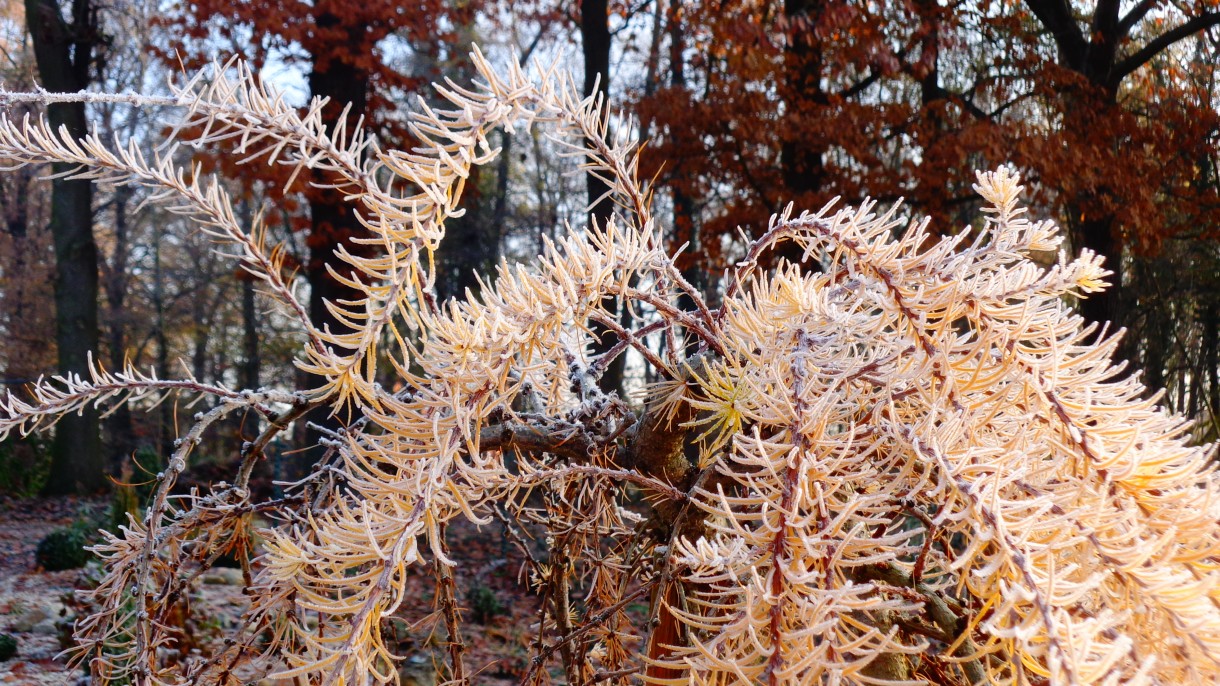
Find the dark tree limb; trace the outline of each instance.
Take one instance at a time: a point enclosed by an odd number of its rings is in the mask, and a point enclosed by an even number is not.
[[[1220,24],[1220,12],[1202,14],[1162,34],[1147,44],[1140,50],[1119,62],[1111,72],[1110,81],[1116,84],[1128,75],[1138,69],[1167,48],[1184,39]]]
[[[1132,8],[1127,14],[1119,20],[1118,29],[1120,35],[1128,35],[1133,27],[1146,16],[1148,12],[1160,4],[1159,0],[1142,0],[1139,4]]]
[[[646,410],[629,448],[626,466],[671,484],[681,484],[685,482],[694,466],[686,454],[688,437],[692,429],[689,424],[696,416],[696,410],[682,398],[673,407],[663,407],[660,402],[654,402]],[[708,359],[704,356],[696,356],[686,362],[679,378],[689,389],[695,384],[697,376],[704,375]]]
[[[1065,62],[1074,65],[1082,65],[1088,51],[1088,45],[1074,16],[1068,0],[1026,0],[1026,4],[1044,26],[1050,31]]]
[[[582,431],[573,426],[544,428],[523,422],[510,421],[482,428],[479,435],[480,447],[486,450],[496,450],[513,449],[537,453],[551,453],[579,463],[587,462],[598,446]]]

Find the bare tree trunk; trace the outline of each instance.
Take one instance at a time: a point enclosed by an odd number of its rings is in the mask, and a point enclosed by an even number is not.
[[[328,188],[315,188],[310,193],[311,228],[308,241],[309,257],[305,272],[310,287],[309,314],[313,326],[336,333],[348,333],[351,329],[327,310],[326,303],[361,299],[361,293],[335,279],[328,271],[328,265],[341,272],[348,268],[334,253],[341,245],[354,253],[366,249],[351,242],[353,238],[366,233],[340,191]],[[311,95],[330,99],[322,111],[322,120],[331,129],[338,123],[346,105],[350,105],[347,115],[349,127],[365,114],[370,73],[359,65],[361,55],[352,53],[345,59],[333,57],[322,62],[316,59],[308,78]],[[329,408],[322,408],[307,416],[310,425],[306,432],[304,449],[292,475],[302,474],[325,452],[319,445],[324,430],[334,431],[343,427],[343,418],[331,414]],[[320,29],[331,30],[342,25],[341,18],[327,11],[318,14],[314,22]],[[349,32],[349,43],[354,47],[362,44],[361,36]],[[330,180],[317,173],[314,180],[324,185]],[[321,383],[320,379],[306,379],[306,385],[315,386]],[[348,31],[363,31],[365,27],[351,26]]]
[[[784,13],[790,24],[792,34],[785,51],[784,77],[787,83],[789,116],[797,121],[786,129],[792,133],[782,144],[781,153],[782,174],[788,198],[799,206],[818,206],[804,197],[816,192],[824,186],[825,173],[824,154],[827,141],[810,139],[807,133],[810,127],[800,125],[801,118],[814,116],[818,109],[828,106],[828,99],[822,81],[823,63],[821,43],[815,32],[823,9],[817,0],[784,0]]]
[[[671,187],[674,210],[674,232],[679,241],[688,243],[687,254],[693,257],[701,255],[702,234],[695,215],[693,199],[677,183]],[[685,67],[685,35],[682,13],[682,2],[672,0],[668,7],[667,28],[670,40],[670,87],[684,91],[687,87]],[[705,297],[709,297],[707,280],[702,261],[691,258],[682,272],[683,277],[703,293]],[[684,294],[680,299],[680,305],[687,310],[695,310],[694,300]],[[687,350],[688,356],[695,352],[692,348]],[[676,160],[675,164],[680,166],[683,160]],[[692,336],[691,344],[695,343]]]
[[[87,180],[57,178],[53,181],[51,223],[56,259],[55,293],[58,364],[60,374],[87,374],[89,354],[98,349],[98,254],[92,231],[92,183]],[[93,49],[98,40],[96,9],[89,0],[71,0],[71,24],[65,20],[59,5],[53,0],[25,0],[26,14],[43,87],[52,92],[75,92],[88,86]],[[44,490],[47,495],[96,492],[105,488],[104,465],[96,410],[88,408],[83,413],[66,415],[55,428],[50,477]],[[83,103],[57,103],[48,106],[47,117],[52,129],[78,139],[88,134]],[[70,173],[72,165],[59,163],[52,165],[54,174]]]
[[[784,0],[783,9],[790,33],[784,51],[784,67],[781,79],[786,108],[786,123],[780,127],[780,163],[783,188],[780,192],[781,203],[793,202],[799,207],[819,207],[823,201],[814,197],[827,186],[825,156],[829,141],[814,133],[820,129],[808,123],[821,115],[830,102],[822,80],[824,64],[821,41],[816,33],[824,7],[818,0]],[[792,263],[800,263],[803,257],[803,250],[794,243],[786,242],[777,247],[775,254]]]
[[[26,270],[28,255],[30,249],[29,230],[29,183],[35,174],[28,166],[12,172],[13,178],[12,198],[8,192],[0,193],[0,210],[4,211],[4,220],[7,230],[12,238],[12,264],[4,267],[11,276],[5,285],[5,300],[12,302],[11,321],[22,322],[26,313],[26,294],[28,276]],[[32,370],[24,369],[19,376],[29,375]],[[16,112],[12,112],[9,116],[16,117]],[[12,358],[6,361],[12,366]],[[33,376],[38,376],[37,371]]]
[[[244,388],[251,389],[260,388],[261,366],[261,355],[259,342],[258,319],[255,282],[253,278],[243,273],[240,278],[242,294],[243,352],[244,356],[241,383]],[[243,199],[239,206],[239,212],[244,229],[249,230],[252,224],[250,201]]]
[[[114,251],[111,265],[105,272],[104,289],[108,313],[109,364],[112,370],[122,369],[127,360],[128,314],[126,308],[130,247],[128,219],[128,206],[133,194],[132,187],[120,186],[114,190],[112,202],[114,214]],[[110,468],[113,473],[119,474],[126,457],[132,454],[136,448],[132,411],[127,404],[123,402],[106,420],[108,439],[107,452],[110,457]]]
[[[213,318],[204,311],[206,303],[203,299],[202,296],[192,299],[192,312],[194,323],[194,328],[192,332],[192,359],[191,372],[194,377],[201,381],[210,381],[207,366],[207,347],[209,340],[209,334],[213,324]]]
[[[604,99],[608,96],[611,37],[609,29],[609,13],[607,0],[581,0],[581,31],[584,60],[584,78],[583,91],[585,96],[593,95],[595,91]],[[587,198],[590,208],[590,221],[602,226],[613,214],[613,201],[607,196],[611,188],[592,172],[586,175]],[[626,356],[621,355],[606,368],[598,383],[605,392],[616,392],[622,395]],[[602,354],[611,348],[617,341],[616,335],[606,327],[596,324],[592,329],[600,342],[595,348],[595,353]],[[614,310],[617,306],[615,299],[607,299],[602,303],[609,309]],[[625,319],[629,313],[623,312],[619,319]]]
[[[1214,298],[1209,298],[1200,316],[1200,326],[1202,330],[1202,364],[1200,365],[1202,373],[1193,375],[1203,379],[1206,384],[1207,411],[1214,427],[1220,419],[1217,415],[1220,409],[1220,358],[1220,311]],[[1212,436],[1212,440],[1220,439],[1220,436]]]
[[[245,389],[257,389],[261,387],[261,356],[255,280],[250,274],[240,270],[238,277],[241,294],[242,357],[238,384]],[[262,430],[258,412],[248,409],[234,418],[233,435],[237,436],[240,443],[254,440]],[[243,198],[238,205],[238,215],[244,229],[250,232],[253,222],[251,203],[249,199]],[[276,464],[280,464],[280,456],[277,450],[272,457]]]
[[[608,0],[581,0],[581,32],[584,61],[584,75],[583,92],[585,96],[593,95],[595,90],[604,99],[608,96],[611,37],[609,29],[609,19]],[[613,204],[611,200],[603,197],[609,192],[609,185],[592,173],[586,175],[587,197],[591,208],[590,213],[600,224],[612,214]]]
[[[154,339],[156,347],[155,367],[156,375],[160,378],[169,378],[169,356],[166,326],[165,297],[165,278],[161,252],[162,234],[155,231],[153,246],[154,270],[153,277]],[[156,446],[163,459],[167,459],[172,449],[174,424],[174,403],[164,402],[159,405],[160,409],[156,440]]]
[[[497,165],[496,188],[493,204],[492,224],[495,228],[498,242],[506,232],[506,224],[508,216],[508,201],[509,179],[511,173],[514,137],[501,130],[500,137],[501,155]]]
[[[1105,257],[1105,267],[1113,273],[1108,279],[1112,286],[1099,293],[1093,293],[1080,300],[1080,311],[1087,321],[1103,323],[1109,321],[1108,331],[1112,333],[1128,323],[1123,309],[1124,279],[1123,247],[1115,232],[1113,215],[1105,215],[1072,224],[1073,248],[1080,249],[1087,248]]]

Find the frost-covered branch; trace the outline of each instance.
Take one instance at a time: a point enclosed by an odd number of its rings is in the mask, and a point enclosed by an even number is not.
[[[304,338],[297,367],[324,381],[299,393],[243,391],[122,371],[41,382],[0,402],[0,436],[46,428],[65,413],[188,392],[213,398],[170,455],[145,516],[99,546],[106,575],[88,597],[97,609],[76,624],[80,653],[100,682],[220,684],[240,672],[317,683],[392,682],[394,658],[383,621],[413,599],[409,579],[426,569],[450,640],[443,657],[453,678],[476,679],[459,638],[478,630],[462,617],[452,533],[457,522],[503,522],[537,593],[528,680],[561,668],[571,682],[724,684],[1107,683],[1215,683],[1220,675],[1220,486],[1209,450],[1185,443],[1183,420],[1168,414],[1109,362],[1115,339],[1098,340],[1065,301],[1104,289],[1107,271],[1091,253],[1046,268],[1029,255],[1060,246],[1054,223],[1027,219],[1015,171],[979,173],[976,189],[986,203],[978,229],[945,237],[872,204],[779,214],[723,282],[723,305],[713,312],[678,271],[637,170],[638,144],[551,66],[532,75],[515,63],[499,73],[476,51],[477,83],[439,87],[445,109],[422,106],[410,121],[418,148],[382,151],[359,127],[327,129],[317,100],[298,112],[238,62],[189,81],[167,99],[98,95],[0,94],[0,103],[61,98],[180,109],[179,140],[217,146],[238,157],[318,171],[349,198],[370,234],[335,275],[360,296],[328,307],[352,332],[315,331],[259,226],[241,228],[219,183],[174,168],[169,151],[149,163],[132,144],[69,140],[40,123],[0,121],[0,153],[23,165],[49,159],[78,165],[75,175],[155,188],[155,197],[225,242],[291,313]],[[599,225],[569,229],[529,265],[501,263],[478,297],[436,302],[432,261],[475,168],[497,158],[490,133],[545,126],[588,171],[607,181],[620,211]],[[228,642],[188,667],[165,660],[173,605],[225,544],[256,539],[261,547],[244,561],[249,608]],[[316,407],[352,415],[348,429],[327,437],[324,463],[269,504],[249,493],[250,472],[270,441]],[[193,448],[224,416],[250,406],[270,422],[242,451],[234,479],[202,494],[174,490]],[[653,379],[639,407],[596,386],[606,363],[633,348]],[[784,241],[818,260],[816,271],[786,261],[775,248]],[[601,358],[594,353],[595,323],[620,339]],[[267,516],[259,532],[242,523],[254,511]],[[641,315],[623,325],[607,303]],[[651,591],[648,611],[627,610]],[[679,340],[699,342],[689,359]]]

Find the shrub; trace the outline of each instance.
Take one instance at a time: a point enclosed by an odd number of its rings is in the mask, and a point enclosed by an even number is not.
[[[11,659],[18,654],[18,642],[16,638],[10,634],[2,633],[0,636],[0,661],[6,661]]]
[[[0,493],[21,498],[37,495],[46,482],[50,467],[50,458],[49,441],[40,436],[31,435],[19,439],[11,438],[0,442]]]
[[[479,85],[441,88],[450,110],[426,109],[412,120],[420,149],[385,152],[358,129],[326,130],[314,105],[302,116],[259,84],[242,64],[190,82],[169,99],[93,95],[49,96],[183,106],[195,142],[321,174],[352,199],[369,229],[368,253],[340,255],[365,298],[330,305],[359,330],[341,334],[311,326],[277,250],[264,246],[262,225],[243,231],[221,186],[97,139],[63,142],[42,123],[0,121],[0,155],[19,162],[70,161],[101,181],[145,184],[235,252],[302,330],[301,369],[325,380],[304,392],[240,391],[200,382],[153,379],[132,368],[39,384],[30,403],[10,395],[0,411],[0,432],[26,432],[90,403],[195,392],[214,398],[168,461],[141,525],[105,541],[106,577],[90,593],[98,610],[76,624],[77,658],[90,661],[97,680],[221,682],[237,667],[315,683],[389,682],[395,674],[381,620],[406,601],[412,569],[430,569],[453,683],[478,678],[465,659],[462,619],[446,531],[449,522],[502,517],[517,541],[523,527],[539,528],[546,554],[526,556],[531,581],[542,600],[525,683],[546,682],[557,665],[570,683],[1060,683],[1214,683],[1220,676],[1220,486],[1206,451],[1183,441],[1185,422],[1158,409],[1136,380],[1109,362],[1116,343],[1072,312],[1065,300],[1102,289],[1106,272],[1092,254],[1044,268],[1028,255],[1060,247],[1055,226],[1026,219],[1016,174],[1004,169],[977,176],[986,218],[977,231],[936,240],[926,225],[873,205],[777,215],[723,282],[722,305],[714,309],[683,277],[664,248],[626,124],[611,128],[598,100],[580,100],[571,82],[548,71],[537,84],[515,66],[500,76],[476,53]],[[572,231],[529,267],[503,265],[480,297],[437,302],[430,259],[459,203],[470,168],[495,159],[489,132],[541,125],[611,183],[621,210],[603,224]],[[157,619],[190,580],[192,561],[205,560],[251,514],[275,511],[281,524],[267,527],[244,621],[207,660],[173,666],[158,659],[170,638]],[[359,416],[300,488],[279,501],[252,501],[247,479],[263,448],[290,423],[319,406]],[[245,450],[234,480],[168,505],[170,491],[204,430],[248,406],[275,419]],[[631,348],[658,378],[640,408],[597,387],[603,369]],[[617,336],[604,354],[590,353],[595,324]],[[393,366],[403,389],[394,393],[375,382],[385,363]],[[786,241],[805,254],[806,266],[787,263],[773,249]],[[620,305],[636,315],[627,329],[616,315]],[[643,618],[625,610],[648,603]]]
[[[90,538],[84,526],[74,525],[50,531],[39,543],[35,554],[37,565],[47,571],[59,571],[83,567],[91,559],[91,554],[85,548],[90,542]]]
[[[128,483],[118,483],[113,487],[110,502],[104,516],[104,521],[98,523],[100,527],[118,535],[122,526],[129,526],[132,519],[139,520],[140,507],[136,487]]]
[[[474,585],[469,592],[468,603],[472,611],[472,620],[479,624],[487,624],[495,617],[503,612],[504,608],[494,590],[488,586],[480,583]]]

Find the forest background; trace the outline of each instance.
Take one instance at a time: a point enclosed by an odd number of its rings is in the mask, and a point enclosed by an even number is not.
[[[933,216],[933,226],[963,227],[978,212],[973,170],[1008,164],[1023,172],[1037,214],[1058,218],[1075,252],[1088,249],[1105,256],[1115,287],[1079,303],[1085,317],[1129,329],[1121,353],[1172,410],[1193,417],[1201,440],[1220,436],[1220,149],[1220,3],[1204,0],[1081,3],[1057,0],[955,2],[586,0],[580,2],[204,0],[184,5],[147,0],[8,0],[0,5],[0,79],[6,89],[162,93],[181,73],[237,54],[304,106],[318,97],[328,122],[365,121],[384,148],[410,148],[404,113],[418,99],[432,100],[431,81],[469,79],[472,42],[501,65],[516,56],[583,66],[584,92],[602,91],[623,114],[610,127],[632,127],[647,141],[641,168],[656,180],[656,209],[685,275],[715,305],[724,272],[787,203],[816,210],[835,196],[905,202],[908,213]],[[0,176],[0,381],[15,390],[43,375],[84,372],[89,353],[113,370],[128,360],[164,379],[182,375],[239,388],[309,386],[291,363],[296,344],[249,277],[184,219],[161,207],[141,207],[146,190],[45,177],[62,169],[24,167]],[[505,152],[493,168],[472,175],[465,210],[439,251],[439,298],[476,291],[497,260],[528,262],[563,229],[609,215],[604,186],[538,131],[498,139]],[[10,438],[0,446],[0,488],[12,495],[91,493],[154,474],[178,431],[201,408],[165,404],[149,412],[124,407],[104,418],[89,412],[58,424],[53,440]],[[343,329],[323,302],[353,295],[334,274],[336,247],[359,251],[360,223],[322,177],[288,179],[273,166],[235,166],[204,150],[184,149],[176,157],[224,173],[246,224],[260,212],[270,220],[267,239],[308,282],[310,316],[317,325]],[[157,110],[113,104],[58,104],[41,113],[79,135],[89,126],[154,149],[166,126]],[[196,481],[224,467],[260,429],[253,417],[238,418],[194,453]],[[313,458],[293,448],[318,442],[304,421],[293,439],[273,447],[264,480],[290,478]],[[602,382],[628,395],[643,386],[629,357]],[[344,418],[313,417],[321,429]],[[26,105],[10,105],[9,117],[23,116]]]

